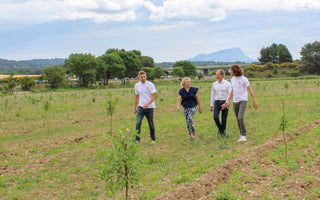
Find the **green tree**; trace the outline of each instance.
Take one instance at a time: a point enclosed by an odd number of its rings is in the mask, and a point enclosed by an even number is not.
[[[118,53],[120,51],[117,49],[112,48],[108,49],[105,53],[106,54],[114,53]]]
[[[180,77],[181,78],[185,76],[184,72],[182,67],[174,67],[172,72],[170,74],[174,76]]]
[[[35,83],[35,82],[32,77],[31,77],[26,76],[21,79],[21,84],[22,90],[30,90],[33,85],[34,87]]]
[[[112,94],[109,90],[107,93],[106,100],[106,105],[107,115],[109,115],[111,117],[110,122],[111,128],[110,133],[112,133],[112,126],[113,116],[115,109],[115,107],[119,100],[119,97],[114,98],[113,99]]]
[[[173,70],[176,67],[181,67],[183,69],[184,75],[185,76],[195,76],[196,74],[196,65],[190,61],[186,61],[187,60],[183,61],[179,61],[175,62],[174,66],[173,64]]]
[[[199,80],[202,78],[204,78],[204,76],[202,72],[198,72],[197,75],[197,76]]]
[[[67,68],[69,72],[75,75],[79,78],[79,81],[80,87],[87,87],[95,82],[96,74],[96,72],[98,65],[97,59],[91,54],[81,54],[75,53],[77,54],[71,54],[68,59],[65,60],[65,65],[64,63],[65,68]]]
[[[263,47],[260,51],[260,57],[258,58],[261,63],[264,64],[269,62],[276,63],[291,62],[293,61],[291,53],[289,51],[285,45],[273,43],[271,46],[267,47]]]
[[[147,67],[142,67],[141,70],[143,70],[146,74],[148,80],[154,80],[153,72],[153,68]]]
[[[131,51],[127,52],[125,51],[121,51],[118,53],[121,58],[122,58],[125,68],[126,66],[125,77],[133,78],[131,77],[136,77],[138,73],[142,66],[142,64],[140,58],[135,52]],[[125,81],[126,80],[123,80],[123,84],[126,84]]]
[[[303,57],[301,58],[302,62],[305,64],[307,72],[314,74],[320,74],[320,42],[316,41],[314,42],[305,44],[302,48],[300,54]]]
[[[65,79],[65,71],[60,66],[56,65],[57,66],[49,67],[44,69],[44,73],[47,80],[49,81],[50,87],[54,89],[59,87],[63,86]]]
[[[124,128],[120,131],[112,135],[111,140],[114,146],[106,148],[106,152],[108,156],[108,158],[104,164],[100,168],[99,173],[101,178],[105,181],[105,186],[108,197],[114,197],[115,192],[121,190],[125,188],[126,194],[126,199],[129,199],[129,190],[130,186],[133,187],[138,183],[140,175],[140,169],[142,161],[141,157],[142,157],[141,153],[135,140],[135,136],[136,135]]]
[[[105,54],[99,57],[99,59],[103,62],[102,64],[102,68],[103,68],[101,76],[102,76],[106,86],[107,84],[108,86],[108,80],[112,78],[120,78],[120,79],[124,78],[126,70],[126,67],[125,67],[122,59],[121,58],[117,53],[113,52],[114,53]]]
[[[162,75],[163,77],[165,74],[164,70],[162,70],[164,69],[158,66],[157,66],[155,67],[154,67],[151,73],[154,79],[160,79]]]
[[[143,66],[144,67],[148,67],[152,68],[155,67],[154,59],[152,57],[146,56],[141,56],[141,58],[140,56],[141,62]]]

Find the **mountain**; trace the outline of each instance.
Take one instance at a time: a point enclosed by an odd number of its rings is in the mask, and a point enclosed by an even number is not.
[[[235,48],[226,49],[222,50],[207,54],[200,54],[192,58],[188,59],[190,61],[206,61],[225,62],[235,62],[239,61],[246,62],[253,62],[257,60],[252,59],[245,55],[243,51],[239,47],[235,47]]]

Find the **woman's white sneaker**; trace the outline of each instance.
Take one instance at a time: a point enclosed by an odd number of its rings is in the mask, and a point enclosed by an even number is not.
[[[238,140],[237,142],[240,142],[247,141],[246,136],[241,136]]]

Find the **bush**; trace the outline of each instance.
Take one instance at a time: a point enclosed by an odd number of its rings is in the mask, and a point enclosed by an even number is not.
[[[249,71],[247,71],[246,76],[251,78],[255,76],[254,75],[253,72]]]
[[[22,78],[21,83],[22,90],[30,90],[33,85],[34,87],[35,83],[35,82],[32,77],[30,77],[26,76]]]
[[[300,71],[296,70],[293,70],[289,72],[289,75],[292,77],[296,77],[301,76],[301,75]]]
[[[272,73],[271,72],[267,72],[266,77],[270,78],[273,77]]]

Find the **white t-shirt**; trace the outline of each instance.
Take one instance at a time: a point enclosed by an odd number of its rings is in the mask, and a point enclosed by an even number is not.
[[[218,80],[214,82],[212,86],[211,97],[211,106],[213,106],[215,100],[223,100],[227,101],[229,97],[231,90],[231,86],[230,82],[224,79],[220,82]]]
[[[137,105],[142,107],[149,102],[152,97],[152,94],[156,92],[157,92],[155,87],[153,83],[149,81],[147,81],[143,84],[141,81],[135,84],[135,94],[138,95],[139,95],[139,104]],[[155,102],[154,100],[148,107],[149,108],[154,108],[156,107]]]
[[[247,88],[248,86],[249,88],[250,84],[248,80],[245,76],[241,75],[243,76],[237,77],[232,77],[231,79],[231,83],[233,91],[233,102],[235,103],[243,101],[248,101],[248,97]]]

